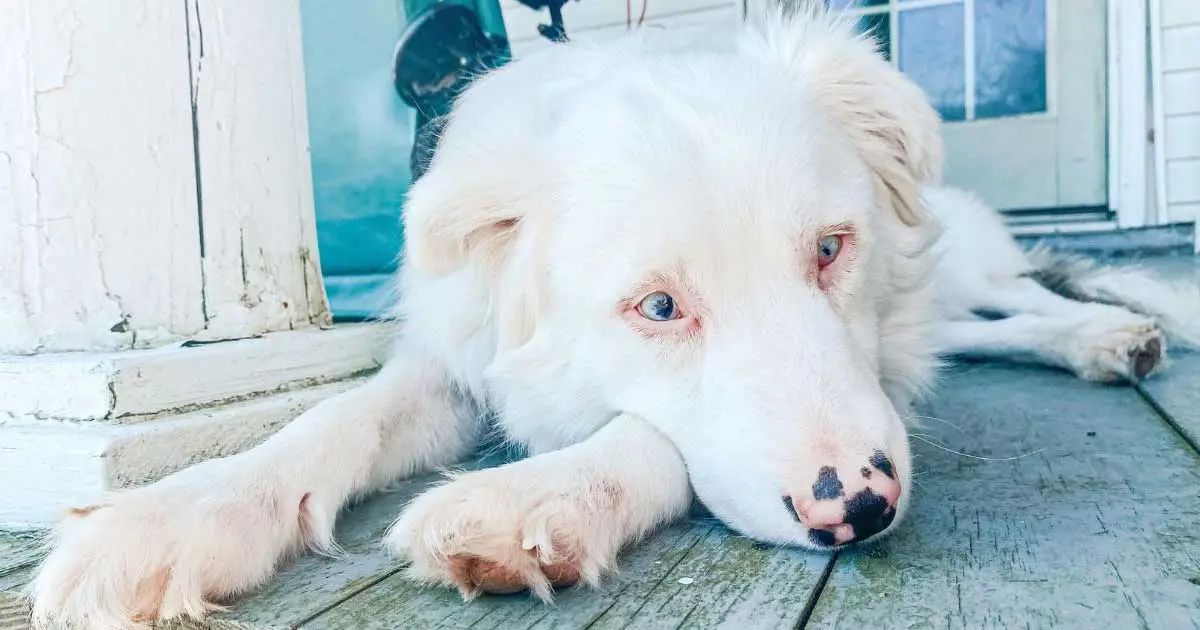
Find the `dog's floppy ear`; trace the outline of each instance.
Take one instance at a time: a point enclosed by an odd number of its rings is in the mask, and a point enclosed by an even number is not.
[[[793,2],[793,8],[782,8],[776,0],[756,0],[755,9],[748,17],[753,27],[744,44],[753,53],[766,56],[770,63],[782,63],[787,72],[809,86],[817,102],[841,124],[853,140],[860,155],[872,171],[882,199],[887,199],[903,224],[914,226],[923,223],[927,215],[921,199],[922,183],[937,183],[941,177],[942,149],[939,117],[922,91],[876,52],[876,45],[869,37],[854,33],[854,18],[842,18],[825,9],[822,2]]]
[[[543,123],[523,100],[529,98],[512,88],[506,67],[476,80],[462,95],[444,127],[435,154],[423,176],[410,187],[404,210],[406,262],[426,274],[441,275],[454,271],[474,260],[494,270],[503,260],[536,205],[542,183],[539,146]]]
[[[435,159],[433,167],[410,189],[404,212],[406,263],[429,275],[441,275],[463,268],[471,258],[493,268],[503,260],[505,252],[515,237],[523,219],[520,201],[511,195],[502,182],[497,182],[479,170],[491,168],[488,163],[456,163],[452,160]]]

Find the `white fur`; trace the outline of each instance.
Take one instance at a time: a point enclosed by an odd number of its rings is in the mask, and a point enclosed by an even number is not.
[[[941,151],[937,118],[918,90],[843,25],[812,10],[793,16],[759,15],[734,50],[717,53],[658,53],[634,39],[596,49],[568,45],[519,61],[478,80],[458,105],[429,171],[414,187],[405,209],[408,245],[401,277],[400,327],[393,360],[366,385],[321,404],[252,451],[193,467],[147,487],[119,493],[64,520],[30,589],[38,623],[63,620],[89,627],[127,627],[158,618],[204,614],[214,603],[267,581],[281,557],[305,548],[334,551],[333,523],[343,503],[397,478],[459,461],[477,440],[490,409],[509,440],[526,446],[534,457],[500,468],[463,474],[415,499],[393,526],[384,543],[410,562],[413,576],[478,594],[483,562],[550,598],[549,567],[565,565],[589,584],[614,567],[621,547],[681,514],[695,492],[715,514],[751,537],[810,547],[809,528],[795,521],[779,499],[789,495],[809,524],[839,516],[812,502],[818,470],[836,466],[849,491],[901,492],[895,508],[904,512],[911,472],[903,415],[931,381],[938,351],[1029,358],[1098,379],[1130,376],[1130,357],[1157,337],[1155,294],[1137,294],[1147,315],[1064,300],[1020,276],[1035,269],[992,212],[966,194],[937,187]],[[646,338],[621,305],[645,283],[670,281],[701,314],[700,334]],[[854,226],[856,242],[830,285],[815,276],[815,241],[831,226]],[[855,477],[877,450],[891,458],[897,479]],[[1162,312],[1179,321],[1195,321],[1193,305],[1164,297]],[[985,307],[1017,315],[994,323],[972,314]]]

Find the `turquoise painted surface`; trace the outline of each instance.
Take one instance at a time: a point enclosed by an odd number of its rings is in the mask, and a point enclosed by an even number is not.
[[[409,159],[413,140],[415,116],[412,110],[403,104],[392,88],[392,53],[408,18],[437,0],[301,0],[301,5],[311,160],[320,257],[335,318],[361,318],[377,314],[391,298],[390,279],[402,244],[401,207],[410,182]],[[477,9],[488,32],[505,34],[498,0],[462,0]]]

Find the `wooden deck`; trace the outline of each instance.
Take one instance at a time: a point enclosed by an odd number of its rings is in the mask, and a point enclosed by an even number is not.
[[[764,547],[736,536],[702,513],[659,533],[623,556],[623,571],[597,591],[567,591],[548,607],[524,595],[481,598],[467,605],[449,590],[416,588],[378,548],[378,540],[401,504],[424,484],[420,480],[354,508],[342,519],[338,535],[348,554],[339,560],[306,557],[286,568],[279,579],[207,624],[171,625],[190,628],[416,629],[428,628],[791,628],[803,623],[810,628],[1200,628],[1200,354],[1177,355],[1171,370],[1138,388],[1093,386],[1052,370],[1008,365],[961,364],[948,370],[940,395],[922,411],[928,418],[915,434],[944,448],[913,440],[918,474],[912,510],[896,534],[874,548],[829,555]],[[35,558],[29,538],[0,538],[0,629],[25,628],[25,614],[14,595]]]

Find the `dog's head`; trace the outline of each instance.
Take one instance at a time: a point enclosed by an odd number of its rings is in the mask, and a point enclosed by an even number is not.
[[[407,209],[407,263],[426,275],[469,269],[495,286],[489,310],[498,331],[496,358],[488,372],[500,396],[570,400],[643,417],[670,437],[685,457],[696,493],[717,516],[748,535],[773,542],[827,547],[876,536],[896,521],[908,498],[911,465],[902,415],[908,402],[930,376],[933,361],[925,337],[930,299],[922,284],[931,224],[921,202],[921,183],[937,177],[940,155],[937,118],[922,94],[845,25],[816,11],[757,18],[733,53],[652,53],[636,41],[595,50],[563,45],[480,78],[459,103],[427,175],[413,188]]]

